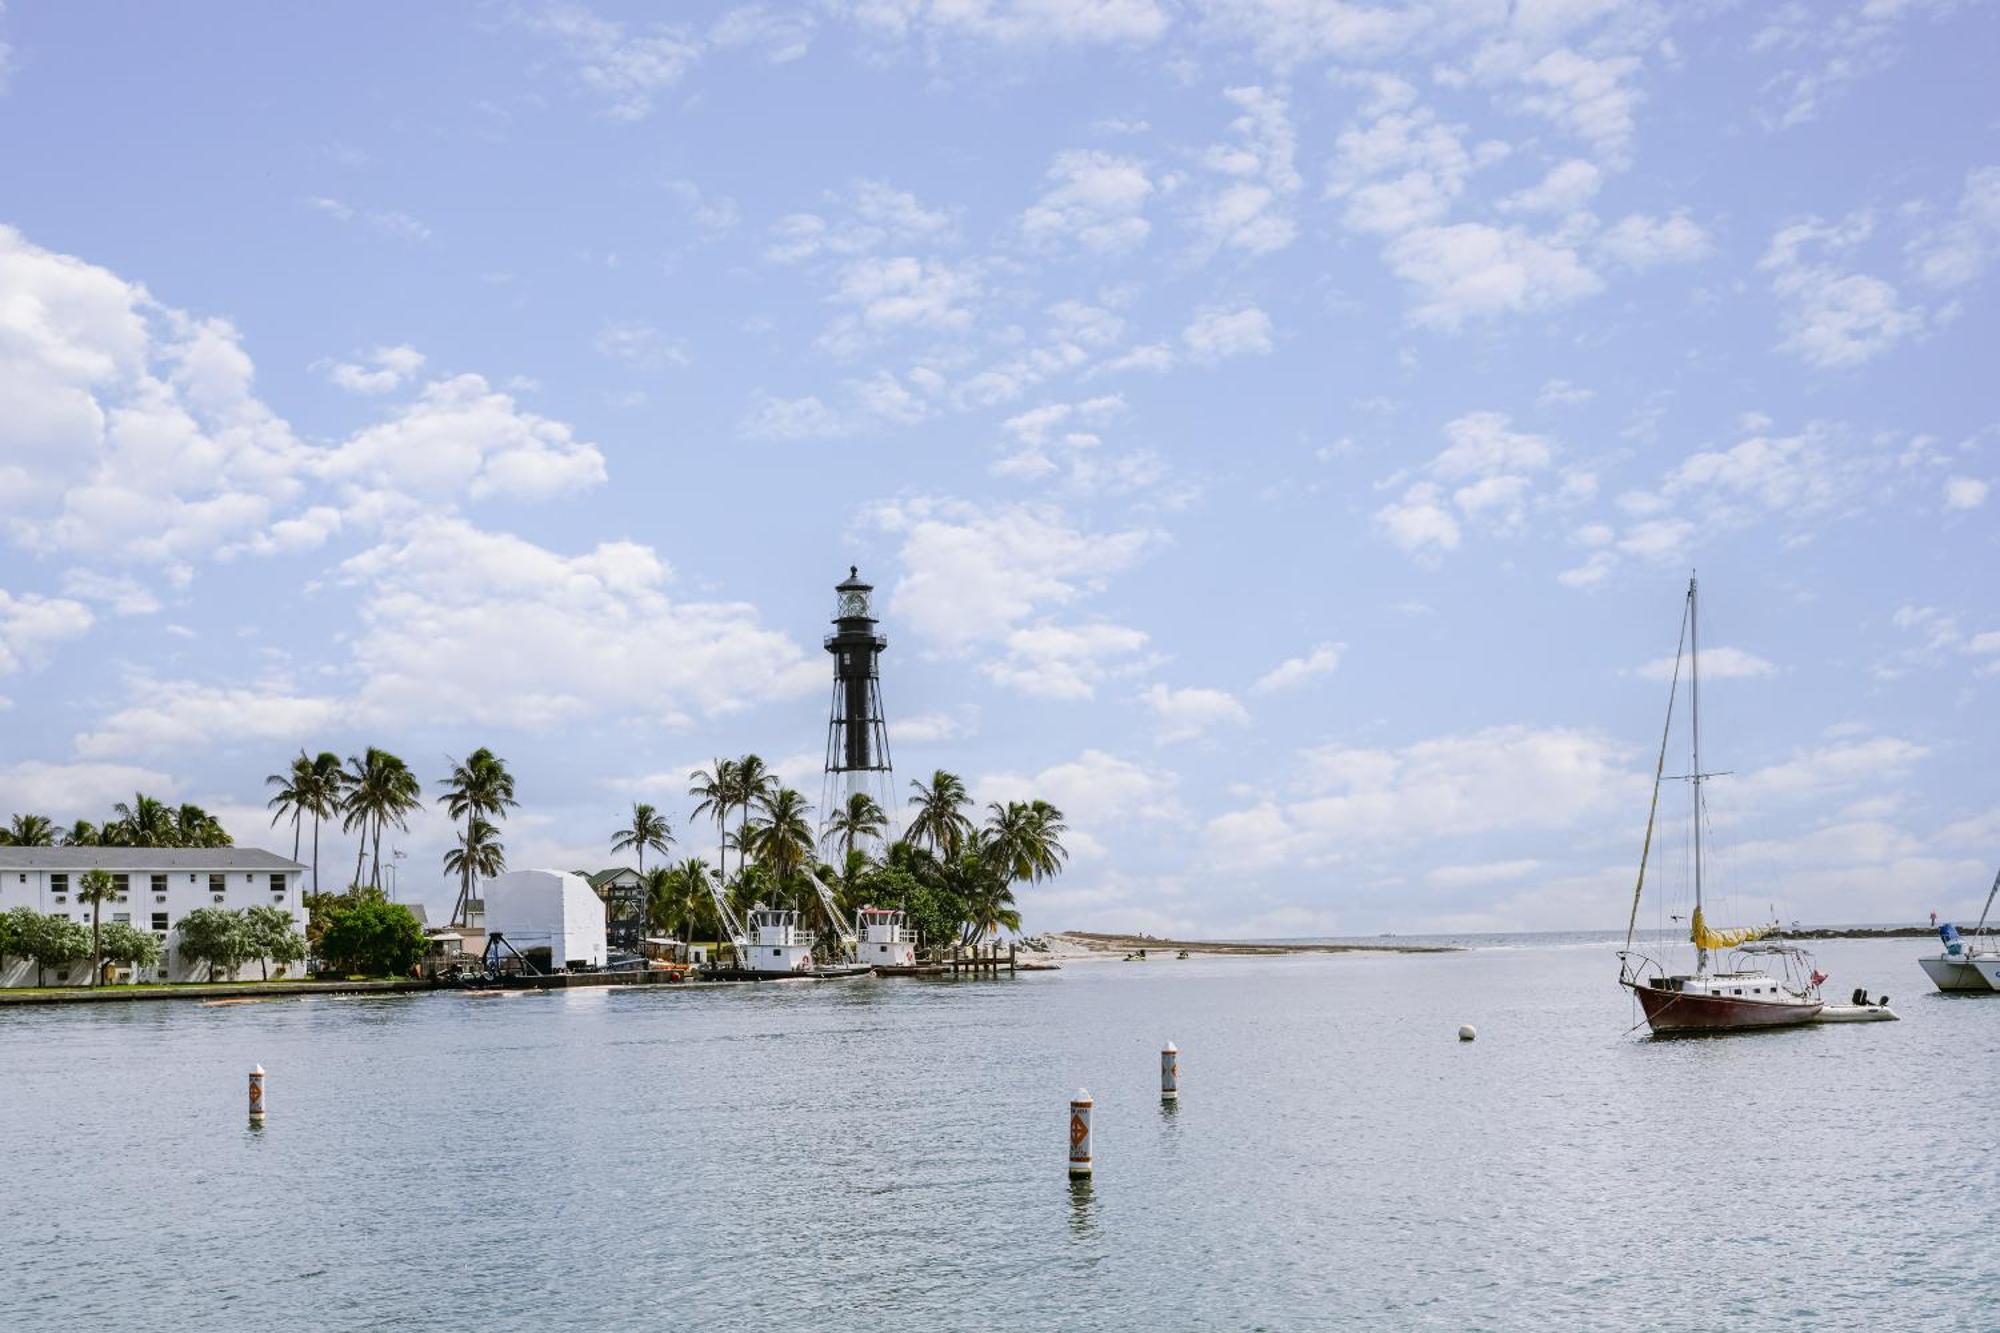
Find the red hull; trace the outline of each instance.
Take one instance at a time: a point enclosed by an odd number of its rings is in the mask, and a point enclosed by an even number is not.
[[[1671,991],[1640,985],[1632,987],[1654,1033],[1713,1032],[1748,1030],[1799,1025],[1811,1022],[1824,1007],[1821,1001],[1796,1002],[1760,1001]]]

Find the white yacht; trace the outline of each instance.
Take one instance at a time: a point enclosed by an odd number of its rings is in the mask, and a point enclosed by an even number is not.
[[[1942,948],[1938,954],[1920,957],[1920,965],[1939,990],[1950,992],[2000,992],[2000,953],[1984,931],[1996,894],[2000,894],[2000,874],[1996,874],[1994,885],[1970,938],[1962,937],[1953,923],[1947,922],[1938,927]]]

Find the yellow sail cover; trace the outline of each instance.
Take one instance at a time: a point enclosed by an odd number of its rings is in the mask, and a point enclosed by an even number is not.
[[[1774,932],[1777,926],[1748,927],[1734,929],[1714,930],[1707,925],[1701,908],[1697,907],[1693,913],[1691,929],[1691,940],[1698,948],[1710,950],[1727,949],[1762,938]]]

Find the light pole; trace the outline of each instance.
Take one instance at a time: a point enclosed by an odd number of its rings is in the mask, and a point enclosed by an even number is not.
[[[391,891],[390,895],[392,902],[397,900],[397,890],[399,882],[398,870],[400,861],[405,859],[406,853],[401,848],[392,848],[391,873]]]

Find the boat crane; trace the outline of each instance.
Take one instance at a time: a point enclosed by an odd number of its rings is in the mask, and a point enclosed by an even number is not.
[[[814,887],[821,905],[838,934],[844,957],[851,958],[856,956],[859,937],[853,925],[840,910],[834,895],[814,870],[809,867],[803,871]]]
[[[720,922],[734,950],[737,965],[741,966],[746,956],[749,936],[740,920],[729,906],[718,877],[704,874],[703,878],[708,888]]]

